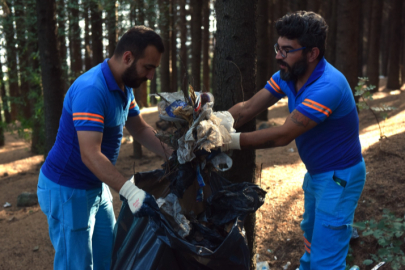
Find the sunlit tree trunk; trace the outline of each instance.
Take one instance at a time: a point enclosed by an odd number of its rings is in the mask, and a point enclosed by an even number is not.
[[[104,61],[103,53],[103,47],[102,40],[103,36],[102,29],[102,13],[99,6],[99,2],[95,0],[90,0],[91,22],[92,31],[91,29],[92,52],[92,65],[95,66]]]
[[[369,79],[369,85],[375,85],[376,87],[375,91],[378,91],[379,81],[379,69],[380,41],[379,43],[381,29],[382,17],[383,0],[373,0],[372,3],[371,20],[370,31],[370,35],[368,55],[367,64],[367,76]]]
[[[256,62],[256,29],[255,16],[257,0],[246,1],[244,0],[235,0],[231,1],[223,0],[216,0],[215,5],[217,23],[217,27],[215,51],[215,90],[214,94],[215,98],[215,102],[214,111],[220,111],[227,110],[235,104],[252,97],[256,91],[256,80],[255,76]],[[254,150],[244,150],[240,151],[234,151],[232,155],[233,165],[231,169],[225,173],[226,178],[233,182],[255,182],[255,177],[256,159]],[[245,221],[246,234],[251,255],[251,269],[256,269],[255,260],[256,253],[255,228],[255,213],[247,217]],[[237,131],[248,132],[255,130],[255,119],[252,119]]]
[[[42,84],[43,88],[44,98],[45,130],[46,143],[45,148],[45,157],[52,147],[55,141],[59,125],[59,120],[61,115],[63,104],[63,91],[61,91],[60,86],[62,84],[61,77],[61,68],[57,45],[55,30],[56,30],[55,11],[55,0],[37,0],[38,39],[40,56]]]
[[[403,0],[391,0],[390,25],[390,38],[388,43],[389,49],[390,47],[389,54],[388,68],[387,89],[400,89],[400,80],[399,76],[400,72],[400,53],[397,49],[401,47],[401,14],[403,17],[402,10]]]
[[[11,1],[5,1],[9,12],[4,14],[3,24],[3,28],[6,44],[7,73],[9,78],[9,90],[11,101],[11,121],[16,121],[18,114],[18,107],[15,101],[20,95],[18,80],[17,59],[17,51],[14,37],[15,33],[14,24],[14,15],[12,12],[12,8]]]
[[[197,0],[191,0],[192,12],[192,21],[191,23],[193,28],[191,32],[192,40],[192,60],[191,64],[192,68],[192,74],[191,83],[195,91],[201,91],[201,53],[202,45],[201,47],[202,39],[202,32],[201,28],[202,24],[202,13],[203,1]]]

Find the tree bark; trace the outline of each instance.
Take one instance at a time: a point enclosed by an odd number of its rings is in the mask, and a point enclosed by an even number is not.
[[[166,0],[159,0],[159,8],[160,12],[159,21],[159,26],[163,43],[165,50],[163,54],[161,59],[160,72],[160,88],[161,92],[171,92],[170,69],[170,46],[169,23],[169,7]]]
[[[358,27],[359,25],[358,20],[360,19],[358,16],[360,5],[360,0],[339,0],[337,3],[337,21],[340,21],[337,25],[336,42],[336,68],[344,74],[353,92],[358,80],[358,62],[352,59],[357,59],[358,49],[358,38],[359,31]],[[359,97],[355,96],[356,103]]]
[[[209,55],[210,35],[209,29],[210,7],[210,2],[211,1],[207,0],[203,2],[203,28],[204,26],[203,33],[203,89],[201,89],[205,92],[210,92],[210,59]]]
[[[0,104],[0,112],[3,108],[5,109],[4,103],[5,105],[6,103],[6,95],[4,80],[3,81],[4,75],[2,70],[2,66],[1,59],[0,60],[0,97],[2,100],[2,102]],[[3,126],[4,120],[2,114],[0,113],[0,148],[2,145],[3,147],[5,143]]]
[[[112,57],[114,53],[116,47],[117,41],[117,9],[115,1],[109,1],[107,4],[106,10],[107,15],[106,13],[107,18],[106,19],[108,31],[108,42],[109,40],[108,47],[108,57]]]
[[[383,1],[381,0],[373,0],[372,5],[371,17],[370,34],[369,47],[368,51],[367,66],[367,76],[369,79],[369,84],[376,86],[375,92],[378,91],[379,83],[379,71],[380,41],[379,43],[381,29]]]
[[[322,1],[320,11],[321,16],[325,19],[327,23],[329,28],[326,43],[325,57],[328,62],[334,66],[336,61],[336,49],[337,17],[337,0],[331,0],[331,2],[326,1]]]
[[[9,79],[9,90],[11,101],[10,99],[11,115],[11,121],[17,120],[18,112],[18,108],[16,100],[20,95],[18,80],[17,59],[17,50],[15,44],[14,36],[15,32],[14,27],[14,16],[12,13],[12,6],[10,0],[5,2],[9,9],[10,13],[6,14],[3,21],[3,28],[6,44],[7,66],[8,70],[7,72]]]
[[[257,92],[262,89],[268,79],[268,64],[269,66],[268,58],[268,54],[270,46],[268,42],[267,34],[269,26],[268,25],[268,0],[258,0],[257,9],[256,23],[257,31],[257,64],[256,87]],[[257,115],[257,120],[266,121],[268,120],[268,112],[267,107],[264,111]]]
[[[55,0],[36,0],[37,6],[38,39],[40,56],[42,82],[44,97],[45,130],[46,143],[45,148],[45,157],[52,147],[55,141],[59,125],[59,121],[63,105],[63,89],[61,89],[62,82],[61,77],[61,68],[59,56],[57,48],[55,13]]]
[[[99,10],[99,5],[98,1],[94,0],[89,0],[91,1],[90,5],[91,15],[91,23],[92,31],[91,29],[92,51],[93,55],[92,56],[92,65],[95,66],[104,61],[103,53],[103,47],[102,40],[103,36],[102,27],[102,13],[100,9]]]
[[[384,1],[383,7],[383,11],[382,26],[380,40],[380,51],[381,49],[380,55],[381,59],[380,68],[380,74],[386,77],[388,73],[388,62],[390,46],[386,43],[390,41],[390,31],[391,25],[389,16],[391,11],[391,1]]]
[[[148,1],[147,14],[146,13],[149,24],[149,27],[153,29],[155,28],[156,18],[156,11],[155,13],[156,7],[156,0],[152,0],[154,1]],[[154,76],[150,83],[149,93],[151,94],[153,93],[157,93],[157,82],[158,72],[156,71]],[[150,97],[149,101],[151,105],[156,105],[157,101],[155,97]]]
[[[91,0],[84,0],[84,17],[85,25],[84,29],[85,33],[84,38],[84,46],[85,52],[84,59],[85,71],[91,69],[92,65],[92,49],[90,35],[90,19],[89,15],[90,3]]]
[[[247,100],[254,95],[256,88],[256,83],[255,73],[256,65],[255,61],[256,57],[256,31],[255,16],[257,0],[248,1],[242,0],[235,0],[231,1],[221,0],[216,0],[215,6],[217,21],[217,27],[215,51],[215,86],[216,91],[214,92],[215,100],[214,110],[217,111],[227,110],[235,104],[244,100]],[[242,151],[234,151],[232,155],[233,163],[232,169],[226,172],[225,175],[231,182],[255,182],[255,150],[244,150]],[[245,225],[248,244],[251,254],[251,269],[256,269],[255,262],[256,245],[255,236],[255,213],[246,218]],[[255,118],[240,128],[239,131],[248,132],[255,130]]]
[[[79,15],[79,5],[78,0],[71,0],[68,5],[69,9],[70,17],[69,31],[70,33],[70,46],[71,50],[70,52],[71,68],[73,80],[75,80],[81,73],[82,69],[81,46],[81,37],[80,39],[81,29],[79,23],[80,18]]]
[[[170,20],[170,38],[171,42],[170,46],[171,62],[171,89],[173,92],[177,92],[178,88],[178,82],[177,75],[178,77],[177,66],[177,30],[176,32],[177,26],[177,1],[175,0],[170,0],[170,15],[171,13]]]
[[[180,50],[181,72],[180,76],[181,80],[181,88],[187,90],[188,88],[189,81],[188,74],[188,55],[186,43],[187,39],[187,29],[186,10],[185,8],[186,4],[186,0],[179,0],[180,2],[180,34],[181,46]]]
[[[401,85],[404,85],[405,83],[405,16],[402,16],[402,36],[401,40],[402,44],[401,55],[402,55],[401,59]],[[403,4],[403,8],[402,14],[405,14],[405,4]]]
[[[372,2],[371,4],[369,0],[361,0],[360,7],[359,20],[358,22],[359,24],[358,47],[359,45],[357,57],[358,63],[358,77],[364,77],[364,74],[367,74],[367,61],[369,46],[370,31],[371,19],[370,21],[372,9],[371,11]]]
[[[397,49],[401,47],[401,23],[402,19],[401,19],[403,0],[391,0],[390,25],[391,25],[390,30],[389,49],[390,47],[389,54],[388,68],[387,89],[397,89],[401,88],[399,75],[400,73],[400,53]]]
[[[312,11],[316,13],[320,13],[319,12],[321,5],[322,1],[320,0],[308,0],[307,3],[306,10],[308,11]],[[329,1],[325,1],[329,4],[331,3]]]
[[[195,91],[201,91],[201,59],[202,45],[201,47],[202,39],[202,32],[201,28],[202,24],[202,13],[203,1],[197,0],[191,0],[192,12],[192,22],[193,31],[191,32],[192,40],[192,76],[191,83]]]
[[[277,71],[278,70],[278,66],[276,61],[275,60],[275,55],[273,47],[274,44],[277,43],[278,37],[277,30],[276,32],[275,26],[275,22],[281,18],[284,14],[283,13],[283,5],[286,3],[280,0],[273,0],[273,7],[274,7],[272,12],[273,24],[272,31],[273,29],[272,36],[272,41],[270,45],[271,47],[271,54],[273,55],[272,67],[273,71]],[[267,78],[268,79],[271,77]]]

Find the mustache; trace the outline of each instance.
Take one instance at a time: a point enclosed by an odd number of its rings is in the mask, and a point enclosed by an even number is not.
[[[277,59],[277,63],[281,65],[283,65],[289,67],[289,65],[287,63],[280,59]]]

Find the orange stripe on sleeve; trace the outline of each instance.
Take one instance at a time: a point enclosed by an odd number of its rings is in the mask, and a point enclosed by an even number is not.
[[[273,89],[274,90],[278,93],[280,94],[284,94],[278,87],[277,85],[272,82],[273,81],[275,81],[271,78],[272,79],[268,81],[270,85]]]
[[[310,255],[311,251],[305,244],[305,249]]]
[[[75,117],[74,116],[73,121],[78,120],[86,120],[99,122],[104,124],[104,121],[99,119],[92,118],[86,117]]]
[[[311,247],[311,243],[304,237],[304,243],[309,247]]]
[[[104,117],[101,115],[90,113],[73,113],[73,116],[91,116],[98,117],[104,120]]]
[[[303,100],[314,104],[315,105],[316,105],[328,111],[330,115],[332,112],[332,110],[325,106],[319,103],[309,99],[307,99]]]
[[[281,89],[275,82],[272,77],[270,78],[271,82],[275,85],[273,86],[277,86],[276,87],[280,92],[281,90]]]
[[[329,117],[329,113],[324,110],[318,108],[308,103],[303,103],[305,102],[301,103],[304,104],[306,106],[311,108],[324,114]]]

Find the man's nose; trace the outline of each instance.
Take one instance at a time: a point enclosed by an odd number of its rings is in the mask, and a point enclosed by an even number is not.
[[[155,69],[154,69],[147,73],[147,76],[146,76],[148,80],[152,80],[154,76],[155,72]]]
[[[276,54],[276,59],[282,59],[280,60],[284,59],[282,56],[280,51],[279,50]]]

